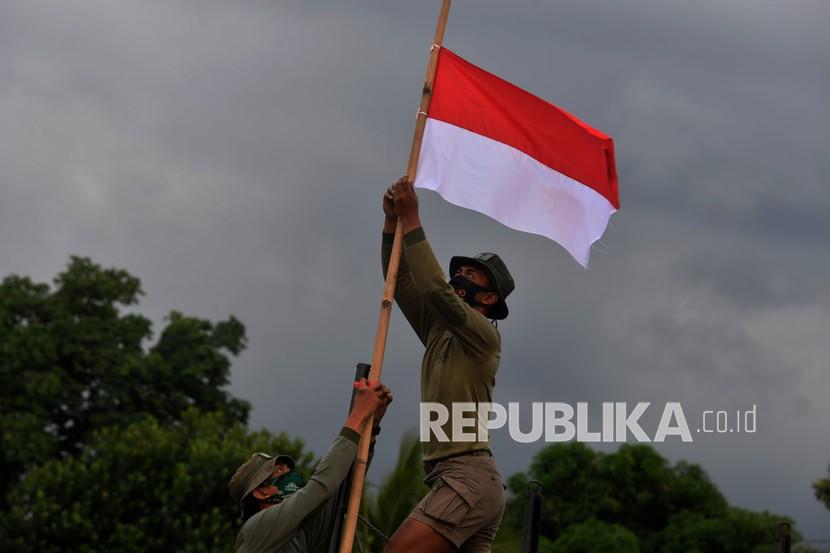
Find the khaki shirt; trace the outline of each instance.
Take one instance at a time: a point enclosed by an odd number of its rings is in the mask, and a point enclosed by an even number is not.
[[[280,503],[258,512],[244,523],[237,536],[235,549],[237,553],[306,553],[306,547],[303,543],[303,536],[298,535],[301,526],[305,519],[335,493],[347,474],[356,456],[359,437],[358,433],[348,428],[343,429],[304,487]]]
[[[449,409],[450,421],[441,427],[447,436],[452,440],[452,403],[491,403],[500,359],[500,336],[494,325],[483,315],[469,306],[456,294],[436,259],[423,230],[419,228],[405,234],[396,286],[395,299],[406,318],[426,348],[421,365],[421,402],[438,402]],[[489,448],[489,442],[439,442],[432,433],[429,442],[423,444],[424,461],[432,461],[465,452]],[[384,276],[388,268],[393,238],[393,234],[383,234],[382,263]],[[476,419],[476,425],[465,426],[464,433],[476,433],[478,421],[477,413],[465,413],[465,419]]]

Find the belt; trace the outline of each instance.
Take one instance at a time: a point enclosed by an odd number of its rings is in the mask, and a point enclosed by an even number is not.
[[[471,456],[478,457],[480,456],[493,458],[492,452],[488,449],[481,449],[458,453],[434,460],[423,462],[427,473],[432,472],[436,465],[442,462],[452,459],[465,456]]]

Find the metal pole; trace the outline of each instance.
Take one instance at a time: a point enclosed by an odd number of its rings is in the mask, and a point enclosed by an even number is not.
[[[347,501],[350,493],[354,469],[354,464],[350,469],[348,475],[341,484],[338,491],[337,500],[335,507],[335,524],[329,541],[329,545],[327,549],[328,553],[337,553],[341,540],[344,518],[346,514]],[[369,378],[371,365],[364,363],[358,363],[356,368],[354,381],[356,382],[363,378]],[[349,408],[349,413],[353,407],[356,391],[353,388]]]
[[[783,521],[778,523],[775,545],[775,553],[790,553],[791,540],[790,529],[790,522]]]
[[[525,495],[524,515],[523,524],[523,534],[521,550],[522,553],[537,553],[539,539],[541,508],[541,492],[542,488],[541,483],[535,480],[531,480],[528,485]]]

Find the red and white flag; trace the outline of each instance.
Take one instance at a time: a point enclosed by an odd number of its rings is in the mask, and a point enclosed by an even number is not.
[[[439,59],[414,186],[434,190],[451,203],[483,213],[512,228],[548,237],[563,246],[583,267],[587,267],[591,244],[601,237],[611,216],[619,207],[613,139],[582,122],[563,110],[469,63],[443,47]]]

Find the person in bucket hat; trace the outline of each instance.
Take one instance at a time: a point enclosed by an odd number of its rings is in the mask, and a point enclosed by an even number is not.
[[[241,518],[245,520],[260,510],[259,501],[270,503],[278,503],[290,494],[299,490],[304,484],[300,475],[295,470],[295,461],[288,455],[279,455],[273,456],[266,453],[259,452],[253,454],[248,462],[239,467],[229,483],[229,492],[232,497],[241,507]]]
[[[392,398],[390,390],[379,382],[371,385],[362,378],[356,385],[356,393],[353,407],[332,446],[316,467],[306,483],[295,470],[295,462],[290,456],[255,453],[236,470],[229,483],[229,493],[240,508],[243,524],[237,535],[235,549],[236,553],[307,553],[314,552],[327,544],[336,520],[336,495],[355,458],[360,437],[359,432],[366,420],[373,418],[373,436],[379,431],[379,425]]]
[[[481,253],[472,257],[456,256],[450,260],[449,280],[436,259],[420,222],[417,197],[411,182],[402,177],[382,197],[385,219],[382,243],[382,262],[384,277],[388,269],[396,224],[402,224],[403,242],[395,293],[395,300],[425,348],[421,366],[421,404],[438,404],[452,414],[454,404],[492,403],[495,378],[500,362],[501,340],[495,322],[509,315],[506,299],[516,286],[503,260],[494,253]],[[430,430],[429,441],[422,442],[427,484],[430,490],[391,537],[385,553],[444,553],[458,549],[467,553],[489,552],[504,511],[505,498],[502,478],[492,456],[488,439],[481,440],[475,431],[471,441],[452,440],[453,422],[448,420],[441,427],[443,435]],[[478,413],[465,413],[466,430],[478,428]]]
[[[501,320],[507,318],[509,312],[505,299],[515,288],[513,279],[504,263],[497,254],[485,252],[472,257],[455,256],[450,260],[449,274],[454,276],[450,281],[457,294],[474,307],[478,303],[475,299],[477,291],[495,294],[495,303],[490,304],[488,309],[481,311],[484,315],[493,320]],[[482,290],[472,290],[473,302],[468,301],[467,295],[469,288],[461,279],[475,283]],[[475,268],[485,272],[486,278],[476,277]]]

